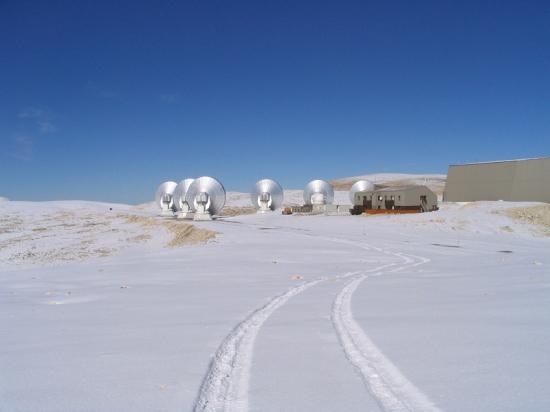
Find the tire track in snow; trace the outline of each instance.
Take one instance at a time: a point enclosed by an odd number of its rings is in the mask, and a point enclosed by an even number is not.
[[[326,279],[317,279],[293,288],[281,295],[274,298],[265,305],[251,313],[248,317],[236,326],[224,340],[216,352],[201,386],[200,392],[194,408],[195,411],[209,411],[240,412],[248,410],[248,385],[252,355],[254,343],[259,330],[272,313],[282,306],[292,297],[321,282]]]
[[[333,323],[347,358],[356,368],[360,373],[364,382],[371,393],[377,400],[382,409],[387,412],[410,412],[414,411],[433,412],[439,411],[432,401],[409,381],[390,360],[385,357],[384,355],[359,326],[353,317],[351,306],[353,294],[361,283],[368,277],[366,273],[349,281],[337,296],[333,304],[332,317]],[[385,272],[387,273],[394,273],[407,268],[415,267],[431,261],[427,258],[401,253],[392,253],[404,260],[403,264],[396,268]],[[380,275],[384,272],[380,272],[375,275]]]
[[[326,277],[311,281],[291,289],[285,293],[274,298],[265,305],[251,313],[247,318],[237,325],[223,341],[216,352],[201,386],[198,397],[194,406],[194,411],[223,412],[246,412],[248,408],[248,393],[251,364],[254,344],[260,329],[268,318],[291,298],[320,283],[332,279],[339,279],[366,274],[382,270],[396,265],[396,263],[388,263],[366,271],[358,272],[352,272],[332,277]],[[367,250],[375,250],[388,255],[399,256],[377,247],[337,238],[317,237],[325,240],[357,247]],[[309,237],[312,235],[300,235]]]
[[[320,278],[295,287],[285,293],[274,298],[262,307],[255,310],[244,320],[235,327],[223,341],[216,352],[201,386],[198,397],[194,406],[194,411],[223,412],[244,412],[248,410],[248,394],[250,371],[254,344],[260,329],[268,318],[291,298],[320,283],[332,279],[341,279],[381,270],[395,265],[395,263],[388,263],[364,272],[351,272],[337,276]]]

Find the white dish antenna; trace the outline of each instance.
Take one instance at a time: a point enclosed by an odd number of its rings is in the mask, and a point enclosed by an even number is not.
[[[221,182],[214,178],[205,176],[194,180],[188,188],[185,197],[186,201],[195,212],[194,219],[197,220],[211,220],[211,216],[219,213],[225,204],[226,198],[226,192]]]
[[[282,206],[284,195],[282,186],[276,181],[269,179],[262,179],[255,184],[251,192],[251,201],[254,207],[261,213],[276,210]]]
[[[367,180],[359,180],[353,184],[349,192],[349,197],[352,204],[354,203],[355,194],[358,192],[368,191],[372,191],[375,190],[375,184]]]
[[[174,207],[178,215],[178,218],[192,218],[194,210],[193,205],[189,205],[186,200],[186,194],[191,184],[193,183],[194,179],[188,178],[183,180],[178,184],[173,193],[173,197]]]
[[[174,207],[173,196],[174,191],[177,186],[177,183],[172,181],[168,181],[161,184],[158,188],[155,195],[155,201],[156,205],[160,208],[163,214],[168,214],[172,212]]]
[[[323,180],[314,180],[309,182],[304,189],[303,195],[305,204],[308,205],[321,205],[332,204],[334,197],[334,191],[331,185],[327,182]]]

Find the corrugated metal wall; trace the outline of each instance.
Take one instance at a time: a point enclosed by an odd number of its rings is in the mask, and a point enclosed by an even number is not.
[[[444,196],[444,200],[453,202],[487,200],[526,201],[540,201],[550,203],[550,158],[535,159],[462,165],[453,165],[449,167]]]

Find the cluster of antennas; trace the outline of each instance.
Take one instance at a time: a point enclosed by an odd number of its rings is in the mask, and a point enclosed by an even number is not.
[[[211,177],[205,176],[194,179],[184,179],[179,184],[171,181],[162,183],[157,190],[155,198],[156,204],[160,207],[162,215],[172,215],[175,213],[178,218],[182,218],[198,220],[210,220],[212,216],[218,214],[224,206],[226,199],[226,192],[221,182]]]
[[[162,183],[157,190],[155,198],[162,214],[171,215],[175,213],[177,217],[198,220],[209,220],[220,212],[225,205],[226,193],[224,186],[215,178],[206,176],[195,179],[184,179],[179,184],[171,181]],[[251,203],[257,209],[258,213],[270,212],[282,207],[284,198],[283,188],[279,183],[271,179],[262,179],[255,184],[251,192]],[[305,205],[320,206],[332,204],[334,200],[334,191],[332,186],[324,180],[313,180],[305,186],[303,194]],[[349,193],[352,204],[356,192],[374,189],[374,184],[366,180],[360,180],[353,185]]]

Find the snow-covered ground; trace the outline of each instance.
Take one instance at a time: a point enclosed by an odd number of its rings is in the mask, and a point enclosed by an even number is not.
[[[150,208],[88,202],[0,202],[0,411],[365,411],[550,411],[550,326],[550,239],[545,228],[509,218],[506,209],[533,205],[501,202],[443,204],[440,211],[427,214],[395,216],[284,216],[279,213],[228,217],[215,221],[177,227]]]

